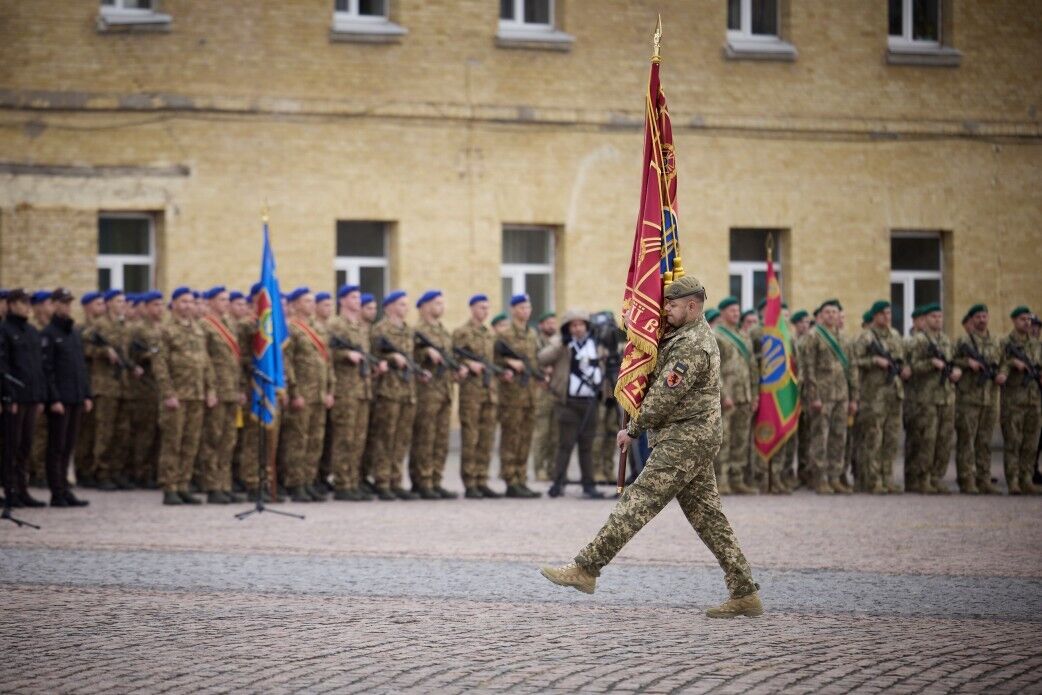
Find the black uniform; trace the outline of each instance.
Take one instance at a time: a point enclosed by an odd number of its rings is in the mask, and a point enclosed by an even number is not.
[[[46,464],[47,479],[52,495],[52,501],[68,495],[68,464],[76,447],[85,400],[93,398],[80,333],[75,329],[73,319],[55,315],[41,333],[41,340],[47,395],[48,442]],[[62,405],[63,413],[56,413],[51,410],[56,402]]]
[[[38,405],[46,401],[47,396],[42,363],[42,353],[39,332],[23,317],[10,313],[0,325],[0,398],[3,404],[4,449],[1,456],[3,485],[7,502],[12,506],[37,505],[29,496],[27,486],[27,465],[30,455]]]

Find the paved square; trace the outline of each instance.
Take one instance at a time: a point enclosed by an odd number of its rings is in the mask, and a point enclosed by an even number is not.
[[[87,510],[19,510],[45,528],[38,532],[0,524],[0,650],[5,658],[2,692],[325,692],[421,691],[862,692],[1042,692],[1042,498],[871,496],[727,497],[724,505],[760,583],[767,614],[757,620],[713,621],[703,616],[704,607],[725,598],[722,574],[673,503],[605,571],[593,597],[553,586],[537,574],[538,563],[566,561],[595,532],[613,504],[579,499],[315,504],[277,506],[307,514],[304,522],[266,514],[236,522],[233,507],[162,508],[158,492],[86,493],[93,503]]]

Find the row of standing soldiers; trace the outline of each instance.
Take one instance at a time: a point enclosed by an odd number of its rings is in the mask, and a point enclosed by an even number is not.
[[[782,311],[792,327],[792,356],[800,387],[801,410],[797,433],[769,461],[751,453],[761,367],[760,345],[764,330],[753,311],[741,312],[736,298],[728,296],[706,314],[715,331],[721,354],[724,441],[717,459],[718,484],[722,493],[789,493],[801,484],[821,494],[860,492],[884,494],[903,490],[892,472],[903,426],[905,435],[903,491],[941,495],[951,491],[943,481],[955,447],[958,488],[963,494],[997,493],[990,474],[990,444],[996,423],[1001,419],[1005,479],[1010,495],[1039,493],[1033,482],[1042,425],[1042,345],[1038,339],[1039,321],[1024,305],[1012,310],[1013,330],[998,340],[989,333],[989,311],[983,303],[972,306],[962,319],[963,333],[953,342],[943,331],[943,312],[937,303],[915,308],[910,336],[902,337],[891,325],[890,302],[878,301],[862,316],[861,332],[851,339],[843,335],[844,311],[838,299],[826,300],[814,313]]]

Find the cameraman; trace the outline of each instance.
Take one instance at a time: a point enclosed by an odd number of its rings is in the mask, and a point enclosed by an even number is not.
[[[596,411],[604,395],[604,373],[602,365],[607,352],[590,333],[589,315],[579,310],[571,310],[562,317],[560,334],[553,337],[550,344],[538,352],[539,365],[553,366],[550,389],[555,399],[555,409],[559,430],[559,438],[553,482],[548,494],[552,497],[562,496],[567,480],[567,471],[572,451],[578,443],[582,487],[584,496],[591,499],[603,498],[603,494],[596,490],[593,474],[592,445],[596,427]]]

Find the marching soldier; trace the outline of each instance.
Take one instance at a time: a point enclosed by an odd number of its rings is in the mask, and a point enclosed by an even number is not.
[[[130,330],[128,353],[131,362],[141,368],[141,374],[128,379],[127,389],[129,428],[133,434],[129,455],[130,474],[135,484],[153,489],[157,482],[156,455],[159,443],[158,422],[160,407],[160,396],[155,378],[155,359],[160,349],[161,337],[161,326],[164,313],[162,292],[148,292],[141,297],[139,314],[140,318]]]
[[[1009,495],[1038,494],[1039,490],[1032,482],[1036,449],[1042,427],[1042,406],[1040,372],[1042,361],[1042,345],[1030,335],[1032,320],[1031,311],[1025,306],[1018,306],[1011,314],[1014,326],[1009,335],[1003,338],[1000,345],[1003,358],[999,373],[1007,377],[1002,389],[1001,404],[1001,418],[1004,441],[1003,464]]]
[[[497,341],[496,358],[499,365],[514,370],[515,378],[502,384],[500,394],[500,419],[501,429],[500,450],[501,476],[506,485],[506,497],[535,498],[542,494],[527,487],[527,468],[533,430],[536,395],[543,381],[542,372],[538,370],[535,333],[528,325],[532,308],[527,294],[517,294],[510,299],[510,322]]]
[[[915,455],[911,463],[913,490],[927,494],[951,492],[943,482],[954,442],[955,386],[961,376],[961,369],[952,363],[953,354],[951,340],[942,332],[943,314],[939,304],[931,304],[921,308],[925,327],[915,335],[909,355],[910,366],[912,371],[913,395],[911,422],[913,436],[916,440]]]
[[[497,379],[491,370],[494,360],[494,333],[484,323],[490,312],[488,296],[477,293],[469,299],[470,315],[468,321],[454,331],[452,338],[453,348],[469,369],[470,375],[461,382],[459,392],[459,414],[461,429],[461,477],[467,499],[500,498],[500,494],[488,487],[489,470],[495,433],[498,397]],[[512,378],[512,372],[504,371],[503,379]]]
[[[998,372],[1002,357],[998,344],[988,332],[989,313],[986,305],[976,303],[967,312],[962,322],[966,334],[957,339],[954,349],[954,363],[963,370],[964,376],[956,385],[956,469],[960,492],[971,494],[993,494],[997,492],[991,483],[991,466],[990,443],[998,417],[1000,389],[1007,379]]]
[[[417,402],[409,460],[409,470],[413,491],[424,499],[451,499],[458,496],[442,487],[442,482],[447,455],[452,403],[452,385],[454,380],[465,378],[468,372],[466,367],[458,364],[454,371],[448,361],[454,362],[451,337],[440,321],[444,311],[444,299],[440,290],[431,290],[424,293],[416,303],[420,315],[415,327],[416,342],[414,356],[415,362],[432,373],[431,379],[416,384]]]
[[[307,287],[299,287],[286,297],[293,308],[293,317],[288,321],[289,335],[284,355],[289,408],[283,429],[286,460],[285,484],[294,502],[326,501],[325,493],[314,489],[312,484],[317,475],[325,428],[325,414],[334,404],[335,377],[328,347],[328,335],[324,327],[315,321],[315,299]]]
[[[536,392],[532,453],[534,461],[534,476],[537,481],[549,481],[555,464],[558,434],[558,425],[554,407],[554,399],[549,389],[543,388]],[[546,347],[557,332],[556,314],[549,310],[539,317],[537,327],[537,352]]]
[[[205,335],[194,319],[194,298],[189,288],[182,286],[175,289],[171,296],[171,319],[161,325],[159,345],[153,364],[162,403],[159,419],[160,438],[159,481],[163,491],[163,505],[198,504],[202,501],[190,494],[188,488],[199,445],[205,410],[216,406],[215,377],[207,352]]]
[[[745,469],[748,464],[750,436],[759,376],[750,339],[740,332],[739,324],[741,315],[738,299],[730,295],[719,302],[720,321],[715,334],[721,358],[721,395],[723,438],[716,461],[717,482],[720,494],[751,494],[757,491],[745,484]]]

